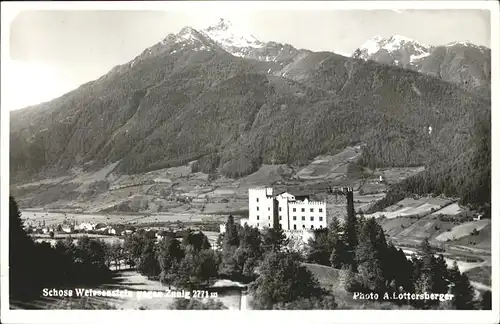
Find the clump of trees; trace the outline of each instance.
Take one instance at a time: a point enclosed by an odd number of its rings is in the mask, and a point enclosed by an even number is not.
[[[343,224],[336,220],[332,221],[328,229],[317,230],[315,238],[310,241],[307,258],[309,262],[322,264],[345,270],[344,285],[347,291],[384,294],[401,293],[450,293],[456,295],[449,306],[445,306],[438,300],[398,300],[393,302],[400,304],[408,304],[419,309],[435,309],[441,307],[459,309],[472,309],[477,308],[473,300],[474,293],[467,276],[459,271],[456,264],[449,270],[442,255],[435,256],[436,249],[432,248],[426,239],[421,243],[419,256],[415,255],[409,261],[401,249],[397,249],[391,242],[387,242],[383,229],[374,218],[367,219],[361,218],[356,219],[348,217]],[[356,240],[348,236],[348,227],[355,228]]]
[[[156,236],[151,232],[140,230],[133,235],[126,237],[124,244],[124,248],[129,257],[128,263],[133,266],[142,274],[151,279],[159,280],[166,285],[172,285],[178,288],[187,288],[191,289],[197,287],[206,286],[210,284],[211,280],[217,277],[217,270],[219,262],[218,255],[212,250],[207,238],[203,233],[199,232],[187,231],[183,236],[181,241],[175,237],[175,233],[171,232],[164,232],[161,240],[157,243]]]
[[[38,243],[34,242],[26,233],[23,228],[20,211],[14,198],[10,196],[9,201],[9,294],[12,299],[21,300],[27,300],[40,297],[43,288],[50,287],[54,288],[87,284],[99,284],[111,278],[111,272],[107,266],[105,254],[106,246],[102,240],[93,240],[86,237],[79,238],[75,244],[71,238],[64,240],[59,240],[53,248],[48,242]]]
[[[252,307],[256,309],[335,309],[337,306],[334,297],[319,287],[318,281],[314,278],[313,274],[300,264],[302,260],[298,254],[272,250],[265,257],[259,268],[259,276],[253,284],[250,289],[254,297],[252,300]]]

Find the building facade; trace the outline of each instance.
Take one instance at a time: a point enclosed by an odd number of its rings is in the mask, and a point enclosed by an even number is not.
[[[246,225],[263,229],[272,227],[283,229],[287,237],[296,240],[302,240],[302,243],[306,243],[309,239],[314,238],[314,230],[318,229],[327,228],[326,209],[326,202],[312,201],[308,195],[286,191],[284,192],[275,193],[273,188],[266,187],[260,188],[249,189],[249,218],[239,219],[242,226]],[[221,224],[220,229],[221,233],[225,232],[225,224]]]
[[[277,194],[273,193],[273,188],[259,188],[257,189],[249,189],[249,218],[241,220],[242,225],[246,224],[260,228],[271,227],[276,225],[286,231],[309,231],[327,227],[326,212],[326,202],[312,201],[308,195],[299,194],[295,194],[291,192],[281,192]]]

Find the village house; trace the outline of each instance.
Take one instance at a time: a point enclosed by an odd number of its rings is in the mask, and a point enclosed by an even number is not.
[[[114,226],[109,226],[108,230],[108,234],[113,235],[122,235],[123,231],[124,233],[124,229],[123,225],[118,225]]]
[[[76,229],[84,231],[91,231],[95,229],[95,224],[89,223],[90,222],[85,222],[76,226]]]
[[[61,226],[63,227],[61,228],[63,232],[68,233],[72,233],[74,230],[74,226],[72,225],[63,225],[65,226]]]
[[[130,235],[135,231],[128,229],[126,230],[125,230],[120,234],[123,235]]]

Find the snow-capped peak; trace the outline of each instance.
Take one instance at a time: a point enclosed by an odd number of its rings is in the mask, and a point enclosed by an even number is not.
[[[457,45],[461,45],[463,46],[476,48],[483,49],[481,48],[485,49],[488,47],[483,46],[479,46],[467,40],[465,41],[456,41],[446,44],[445,47],[451,47]]]
[[[385,57],[384,61],[387,61],[387,54],[394,59],[394,64],[405,66],[408,64],[415,62],[427,56],[429,56],[432,49],[432,46],[427,45],[405,36],[397,35],[393,35],[389,37],[376,36],[366,42],[352,54],[353,58],[368,59],[372,59],[380,52]]]
[[[450,46],[459,45],[469,46],[473,45],[471,46],[477,46],[468,41],[455,41],[450,43],[449,43],[444,46],[448,46],[446,47]]]
[[[258,48],[263,46],[263,43],[258,40],[252,35],[246,31],[237,28],[229,21],[221,18],[218,22],[200,31],[205,35],[210,38],[224,48],[237,47],[239,48],[244,47],[249,47]]]
[[[372,55],[379,51],[379,50],[383,49],[389,52],[393,52],[405,46],[411,45],[420,52],[422,52],[418,54],[422,54],[430,49],[430,46],[426,45],[407,37],[399,35],[393,35],[389,37],[376,36],[369,40],[364,43],[359,49],[364,55]]]

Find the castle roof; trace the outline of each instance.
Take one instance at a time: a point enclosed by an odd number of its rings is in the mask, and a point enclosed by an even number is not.
[[[311,194],[303,190],[295,189],[288,189],[290,190],[285,190],[280,192],[276,194],[276,196],[280,195],[284,193],[288,193],[294,196],[296,197],[294,198],[298,200],[309,199]]]

